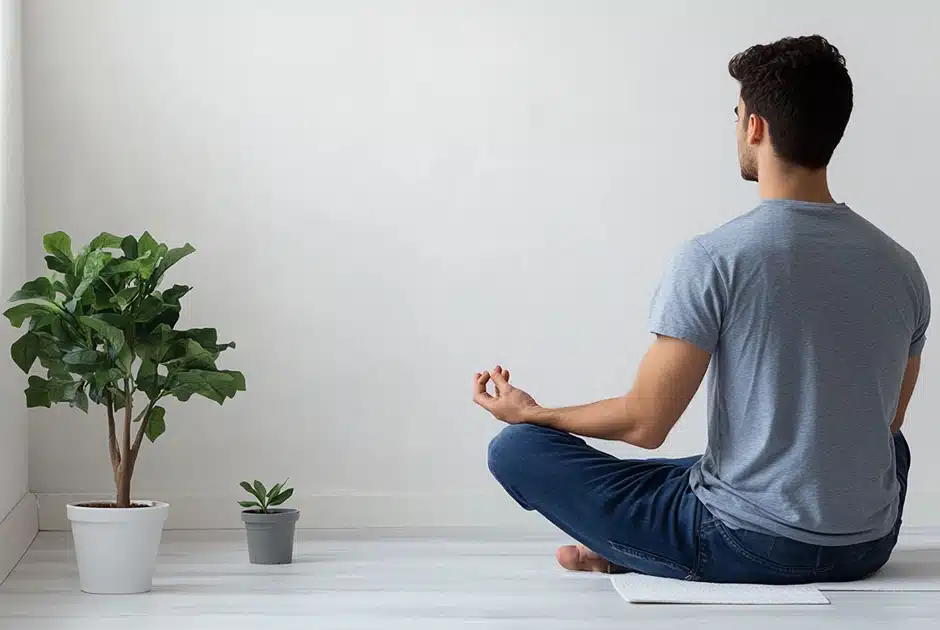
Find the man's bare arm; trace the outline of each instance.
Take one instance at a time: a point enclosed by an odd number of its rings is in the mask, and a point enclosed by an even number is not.
[[[527,409],[522,421],[592,438],[623,441],[647,449],[658,449],[686,409],[700,386],[707,371],[711,355],[690,343],[677,339],[659,336],[641,363],[633,387],[627,395],[586,405],[557,409],[545,409],[537,406]]]
[[[891,425],[891,430],[893,434],[899,431],[904,422],[907,410],[917,383],[920,371],[921,363],[921,356],[916,356],[909,359],[905,374],[902,383],[899,401],[895,417]]]

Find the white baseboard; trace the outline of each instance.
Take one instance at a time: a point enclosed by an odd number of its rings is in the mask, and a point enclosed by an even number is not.
[[[297,527],[307,529],[430,528],[496,528],[536,533],[556,531],[538,515],[524,511],[507,496],[471,493],[449,495],[412,493],[380,495],[322,495],[294,496],[286,507],[300,509],[301,517]],[[152,495],[144,493],[139,498],[164,501],[171,504],[166,528],[172,530],[204,530],[239,529],[243,527],[237,502],[242,496],[191,496],[156,492]],[[114,499],[107,494],[39,494],[39,522],[41,531],[65,531],[69,529],[65,507],[67,503]]]
[[[39,531],[38,506],[34,495],[27,493],[0,523],[0,585],[6,579],[26,552]]]
[[[450,495],[409,493],[380,495],[345,494],[294,496],[288,505],[301,511],[298,527],[305,529],[486,528],[537,534],[558,532],[554,527],[537,514],[524,511],[505,494],[467,493]],[[216,530],[241,528],[239,500],[241,496],[197,496],[155,492],[141,494],[139,498],[165,501],[171,504],[166,528],[172,530]],[[39,528],[43,531],[69,531],[65,507],[67,503],[114,499],[109,494],[38,494]],[[904,520],[906,533],[927,532],[934,536],[940,529],[940,496],[927,492],[908,497]]]

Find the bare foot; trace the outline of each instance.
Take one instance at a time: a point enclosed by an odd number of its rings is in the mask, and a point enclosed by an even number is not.
[[[583,545],[564,545],[557,550],[556,557],[561,566],[570,571],[598,572],[609,573],[611,568],[610,563]]]

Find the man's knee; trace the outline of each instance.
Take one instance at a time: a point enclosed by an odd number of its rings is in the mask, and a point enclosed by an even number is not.
[[[488,466],[490,471],[496,479],[502,483],[508,482],[525,466],[525,462],[532,454],[536,442],[545,430],[536,426],[526,424],[508,425],[493,438],[489,445],[488,454]]]

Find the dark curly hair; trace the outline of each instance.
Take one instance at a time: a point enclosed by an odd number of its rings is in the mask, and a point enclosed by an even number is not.
[[[755,114],[767,120],[771,143],[777,155],[795,165],[815,170],[827,166],[845,131],[853,106],[853,87],[843,57],[835,46],[819,35],[794,38],[785,38],[770,44],[753,46],[733,57],[728,63],[729,74],[741,84],[740,95],[748,115]]]

